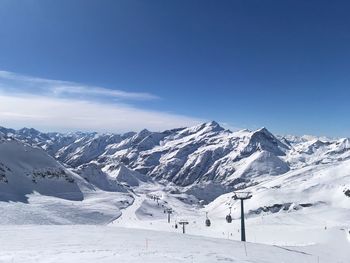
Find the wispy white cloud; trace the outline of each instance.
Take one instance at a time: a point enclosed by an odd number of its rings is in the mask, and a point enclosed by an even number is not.
[[[142,100],[155,99],[157,97],[147,93],[132,93],[116,90],[112,90],[100,87],[92,87],[64,81],[43,79],[20,75],[5,71],[0,71],[0,126],[4,126],[16,128],[25,127],[32,127],[48,131],[72,131],[76,130],[106,132],[124,132],[133,130],[137,131],[145,128],[156,131],[178,127],[191,126],[203,121],[195,118],[165,112],[142,109],[134,105],[131,105],[130,102],[136,103],[135,100]],[[118,102],[96,99],[96,98],[103,96],[115,98]],[[33,92],[33,88],[38,88],[39,84],[41,92]],[[46,87],[50,91],[45,91]]]
[[[146,100],[157,99],[159,98],[155,96],[147,93],[141,93],[127,92],[119,90],[113,90],[99,87],[87,86],[81,86],[69,84],[62,84],[60,85],[56,85],[52,86],[52,92],[57,95],[63,95],[65,94],[69,95],[80,94],[98,96],[104,96],[128,100]]]
[[[73,82],[33,77],[6,71],[0,71],[0,89],[2,92],[23,93],[27,92],[40,94],[44,94],[59,97],[83,96],[84,98],[88,98],[91,96],[98,96],[110,99],[127,100],[151,100],[160,98],[152,94],[137,92],[130,92],[114,89],[109,89],[102,87],[86,85]]]

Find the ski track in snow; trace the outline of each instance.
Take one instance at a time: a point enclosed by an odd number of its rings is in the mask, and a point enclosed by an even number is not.
[[[0,262],[4,263],[17,262],[24,262],[28,263],[37,262],[70,262],[74,263],[87,262],[127,262],[209,262],[240,262],[259,263],[263,262],[278,263],[282,262],[289,263],[312,263],[316,261],[314,256],[270,246],[248,243],[244,244],[240,242],[179,234],[103,226],[0,226],[0,236],[6,236],[6,239],[0,238]]]
[[[348,262],[350,255],[350,242],[347,240],[346,229],[341,230],[336,217],[331,212],[327,212],[319,208],[315,208],[308,211],[299,211],[292,213],[285,213],[269,214],[261,216],[249,217],[246,220],[246,232],[248,241],[264,244],[272,245],[281,249],[309,256],[314,258],[309,262]],[[186,228],[186,233],[199,238],[204,236],[229,240],[240,240],[240,217],[235,215],[232,224],[225,223],[224,215],[221,211],[217,212],[209,210],[209,217],[212,223],[211,228],[204,225],[205,217],[205,213],[209,208],[194,209],[180,202],[170,195],[157,189],[153,193],[149,188],[147,193],[139,193],[132,205],[122,211],[123,215],[111,223],[110,226],[145,229],[176,233],[181,233],[181,226],[177,230],[173,225],[181,219],[189,220],[189,224]],[[167,215],[164,214],[162,204],[175,209],[174,215],[172,215],[170,224],[167,223]],[[159,204],[148,196],[155,195],[161,196]],[[342,218],[347,217],[347,210],[342,211],[336,211],[335,215],[340,215],[344,211]],[[324,223],[329,227],[326,230]],[[239,211],[238,205],[236,211]]]

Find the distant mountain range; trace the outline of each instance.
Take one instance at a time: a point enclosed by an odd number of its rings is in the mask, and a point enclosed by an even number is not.
[[[2,141],[0,145],[0,181],[7,181],[10,186],[13,180],[7,174],[6,167],[12,166],[3,159],[11,154],[11,161],[23,164],[23,160],[19,160],[23,151],[30,151],[30,159],[26,159],[26,166],[32,175],[25,179],[32,182],[37,181],[38,173],[53,174],[58,177],[63,177],[68,183],[78,176],[86,181],[104,190],[122,190],[121,183],[137,185],[139,180],[144,181],[151,180],[180,187],[191,193],[195,188],[197,194],[209,190],[213,198],[220,194],[233,189],[242,189],[256,184],[256,178],[266,175],[275,176],[294,170],[313,165],[337,163],[350,158],[350,142],[348,138],[338,139],[330,139],[307,136],[275,136],[264,127],[255,131],[244,130],[232,132],[223,128],[215,121],[191,127],[155,132],[144,130],[137,133],[131,132],[125,134],[71,133],[45,133],[32,129],[25,128],[17,130],[0,127],[0,137]]]

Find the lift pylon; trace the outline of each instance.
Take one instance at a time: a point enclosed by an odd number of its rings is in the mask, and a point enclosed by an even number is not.
[[[246,240],[245,229],[244,212],[244,200],[246,200],[252,198],[252,194],[249,192],[234,192],[234,195],[231,197],[235,200],[240,200],[241,202],[241,241],[245,242]]]
[[[183,234],[185,234],[185,225],[188,225],[189,223],[189,222],[185,220],[183,220],[179,221],[179,224],[182,225],[183,229]]]

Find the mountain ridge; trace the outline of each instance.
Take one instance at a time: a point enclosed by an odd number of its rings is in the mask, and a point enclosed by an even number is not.
[[[173,183],[180,187],[210,187],[209,184],[221,185],[222,188],[239,189],[252,185],[256,177],[266,175],[280,175],[292,170],[314,164],[338,162],[350,158],[350,144],[347,138],[326,141],[322,138],[306,136],[275,136],[265,127],[252,131],[246,129],[238,131],[231,131],[223,128],[215,120],[190,127],[177,128],[160,132],[152,132],[145,129],[137,133],[133,132],[122,134],[87,132],[68,133],[64,134],[52,132],[44,133],[32,128],[25,128],[17,130],[0,127],[0,131],[5,137],[14,138],[35,147],[39,147],[60,162],[76,171],[85,171],[89,167],[90,173],[97,174],[112,173],[122,165],[129,169],[156,181]]]

